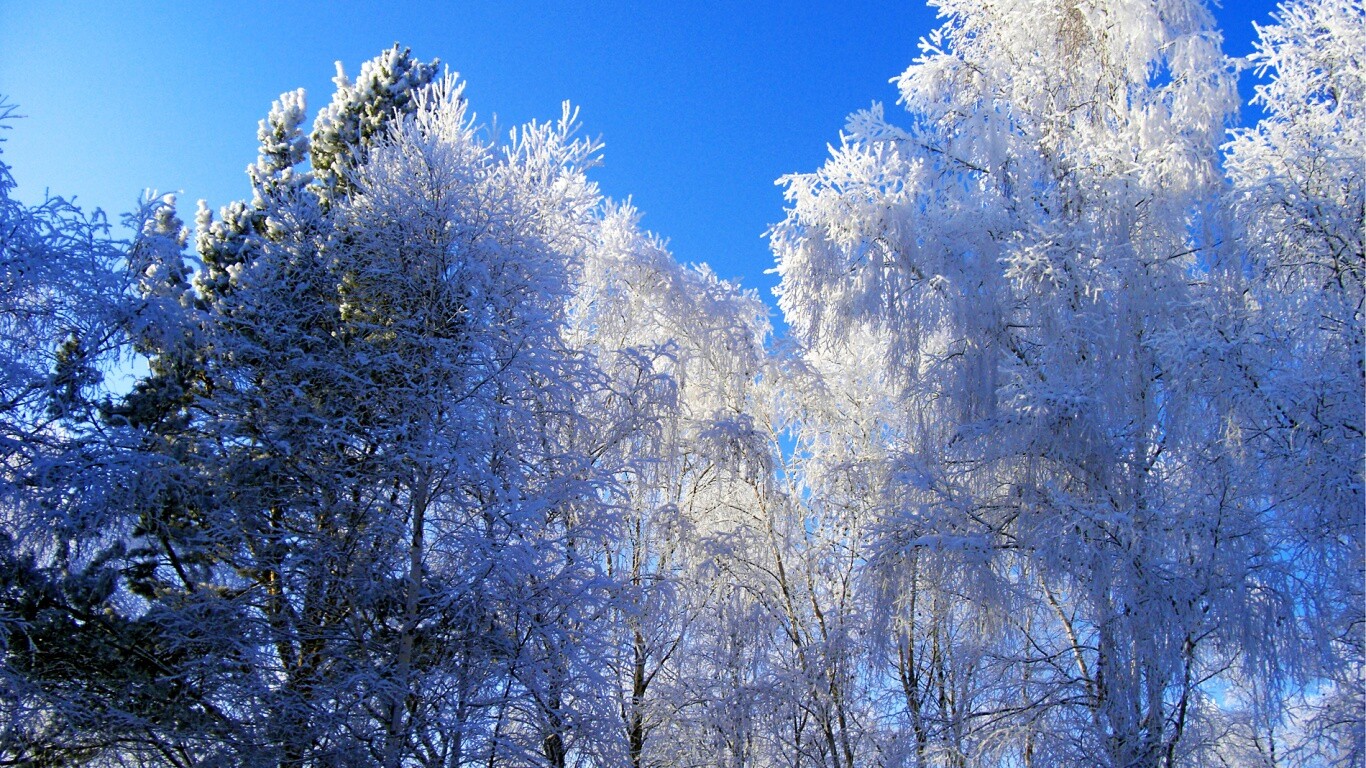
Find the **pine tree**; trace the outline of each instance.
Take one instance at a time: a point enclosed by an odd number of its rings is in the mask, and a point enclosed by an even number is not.
[[[439,77],[440,61],[422,62],[413,59],[410,50],[395,44],[391,49],[362,65],[359,75],[354,83],[347,78],[339,61],[334,81],[336,88],[332,101],[318,116],[308,144],[316,191],[324,206],[347,194],[349,187],[347,175],[364,157],[366,149],[382,136],[385,128],[396,116],[413,112],[415,94]]]
[[[110,416],[137,434],[155,486],[140,514],[127,589],[145,601],[166,637],[196,650],[182,664],[209,671],[202,688],[226,699],[227,732],[170,732],[164,744],[194,736],[206,743],[197,757],[299,764],[407,765],[479,759],[509,765],[538,754],[553,765],[592,747],[588,703],[598,698],[574,675],[593,635],[567,609],[594,604],[596,569],[576,548],[594,549],[603,516],[594,472],[566,441],[576,418],[569,392],[593,386],[593,377],[564,346],[560,331],[597,194],[583,176],[597,145],[572,138],[573,121],[529,126],[499,153],[468,120],[461,87],[395,50],[364,66],[358,86],[344,83],[310,139],[303,137],[303,94],[285,94],[260,126],[261,158],[249,169],[254,199],[226,207],[217,222],[201,210],[197,245],[205,268],[189,280],[179,266],[178,225],[163,208],[133,247],[148,297],[167,313],[140,342],[152,371]],[[312,173],[300,169],[308,150],[315,151]],[[195,622],[213,617],[213,633]],[[243,664],[235,677],[222,665]]]

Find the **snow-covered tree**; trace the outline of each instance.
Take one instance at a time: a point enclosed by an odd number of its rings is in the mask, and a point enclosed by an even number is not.
[[[99,369],[122,340],[123,291],[116,267],[125,254],[112,238],[102,212],[88,214],[63,198],[51,197],[33,207],[13,198],[15,183],[10,167],[0,160],[0,296],[0,468],[0,496],[8,505],[33,474],[42,472],[40,454],[69,437],[58,424],[83,418],[98,394],[93,389],[102,379]],[[0,100],[0,129],[8,129],[14,108]],[[8,518],[11,531],[26,527],[13,517]]]
[[[609,385],[581,407],[597,423],[591,439],[598,462],[617,471],[616,501],[621,517],[618,537],[608,545],[604,560],[618,590],[613,612],[614,643],[605,662],[616,679],[625,758],[632,767],[724,762],[725,749],[708,723],[744,732],[744,724],[724,715],[713,718],[702,711],[710,707],[721,709],[746,695],[741,688],[717,696],[699,695],[699,686],[725,684],[704,671],[710,621],[729,600],[714,559],[735,527],[735,505],[746,504],[744,479],[764,481],[768,447],[755,441],[750,420],[757,381],[766,363],[767,312],[757,298],[702,267],[686,268],[676,263],[660,241],[640,231],[634,209],[613,205],[602,215],[573,302],[571,340],[595,359]]]
[[[1285,659],[1303,676],[1332,683],[1295,709],[1309,724],[1297,760],[1313,754],[1356,766],[1366,759],[1362,726],[1366,700],[1362,679],[1366,597],[1363,593],[1363,469],[1366,386],[1363,340],[1366,336],[1366,249],[1363,245],[1366,139],[1366,13],[1360,0],[1299,0],[1281,4],[1273,24],[1259,27],[1260,42],[1252,60],[1266,79],[1253,99],[1266,113],[1255,127],[1238,131],[1228,147],[1232,210],[1241,234],[1233,267],[1247,274],[1246,297],[1233,308],[1243,322],[1227,344],[1230,374],[1245,390],[1237,436],[1260,469],[1254,479],[1274,511],[1279,553],[1295,585],[1296,618],[1305,636],[1304,650]],[[1263,686],[1272,701],[1258,703],[1277,720],[1275,700],[1295,688]],[[1293,737],[1279,744],[1283,754],[1296,745]]]
[[[1284,597],[1268,515],[1226,430],[1234,408],[1229,382],[1193,363],[1221,330],[1204,322],[1224,288],[1217,276],[1219,145],[1233,105],[1232,79],[1208,10],[1200,2],[1020,2],[995,4],[937,2],[947,22],[924,42],[924,55],[896,81],[911,117],[904,128],[886,120],[880,107],[852,116],[840,145],[820,172],[786,178],[790,215],[772,233],[782,279],[779,302],[817,370],[834,370],[850,358],[884,362],[869,408],[887,397],[904,416],[882,419],[865,455],[885,462],[879,553],[894,584],[909,563],[931,559],[944,587],[969,600],[1011,645],[987,645],[1000,684],[978,695],[958,723],[980,732],[972,750],[956,746],[935,761],[959,764],[1007,760],[1030,764],[1171,765],[1199,758],[1205,736],[1197,724],[1213,707],[1204,683],[1239,657],[1268,658],[1287,636]]]
[[[326,179],[301,165],[308,155],[302,93],[285,94],[261,125],[261,159],[249,169],[255,197],[227,207],[217,220],[201,210],[197,245],[203,267],[192,275],[182,251],[187,239],[169,200],[150,206],[128,261],[140,291],[141,316],[125,325],[150,369],[103,418],[138,474],[126,490],[102,578],[82,605],[110,617],[85,633],[113,650],[92,660],[106,671],[86,676],[109,692],[79,701],[84,719],[64,723],[90,760],[183,764],[444,765],[564,765],[601,753],[605,694],[590,671],[606,590],[596,557],[609,525],[597,472],[573,441],[582,420],[573,400],[600,380],[564,342],[564,321],[599,196],[584,176],[598,145],[574,138],[573,120],[527,126],[501,147],[484,138],[452,77],[439,79],[395,50],[369,65],[319,123],[318,151],[332,153]],[[39,646],[33,658],[56,664],[52,647]]]
[[[131,682],[141,673],[127,643],[138,628],[113,618],[104,623],[98,611],[116,577],[121,525],[119,484],[134,473],[100,429],[97,402],[109,392],[103,373],[127,349],[124,329],[138,311],[126,292],[119,265],[128,256],[124,244],[113,240],[102,213],[87,214],[65,199],[50,197],[35,207],[16,200],[10,167],[0,160],[0,760],[20,764],[66,764],[98,752],[106,742],[83,728],[88,713],[111,700],[130,704]],[[13,108],[0,102],[0,128],[8,129]],[[110,674],[111,668],[127,668],[129,675]]]
[[[410,50],[395,46],[363,64],[355,83],[348,79],[339,61],[334,82],[336,89],[332,101],[318,116],[307,146],[317,192],[324,205],[349,191],[348,175],[354,166],[363,161],[366,149],[380,138],[395,114],[413,112],[415,95],[440,76],[440,61],[422,62],[412,58]]]
[[[606,201],[588,176],[602,145],[579,136],[575,111],[495,137],[473,117],[459,81],[397,46],[345,77],[310,129],[303,91],[283,94],[260,124],[249,197],[183,226],[172,197],[152,198],[131,218],[132,243],[111,242],[102,222],[59,200],[24,207],[0,162],[0,759],[34,765],[856,768],[1361,764],[1363,759],[1363,488],[1366,268],[1362,234],[1366,15],[1360,0],[1289,0],[1259,33],[1260,123],[1229,135],[1236,73],[1202,0],[936,0],[943,21],[896,83],[906,115],[856,112],[820,170],[784,177],[789,211],[771,233],[789,338],[774,340],[763,302],[705,266],[680,266],[631,206]]]

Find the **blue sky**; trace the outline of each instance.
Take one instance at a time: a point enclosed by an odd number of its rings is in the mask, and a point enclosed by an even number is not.
[[[398,40],[424,59],[438,58],[468,81],[467,95],[482,120],[496,117],[500,126],[556,117],[564,99],[580,106],[585,132],[605,140],[604,165],[594,174],[607,195],[634,198],[647,227],[666,237],[679,261],[711,263],[722,276],[738,278],[770,299],[772,258],[761,234],[784,214],[777,176],[818,167],[848,114],[877,100],[893,104],[897,94],[888,82],[914,59],[919,38],[936,26],[934,11],[920,2],[600,2],[289,2],[184,0],[0,0],[0,92],[26,119],[11,121],[3,151],[26,201],[41,199],[45,189],[116,216],[133,208],[143,189],[180,192],[184,217],[192,218],[195,199],[205,198],[214,208],[248,193],[244,169],[255,158],[255,126],[279,93],[304,86],[312,113],[330,98],[336,59],[353,75],[362,63]],[[1274,2],[1227,0],[1218,11],[1229,54],[1250,52],[1253,21],[1266,22]]]

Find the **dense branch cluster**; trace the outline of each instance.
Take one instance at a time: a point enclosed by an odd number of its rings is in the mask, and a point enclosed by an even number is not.
[[[1366,586],[1363,575],[1366,253],[1363,249],[1366,17],[1360,0],[1289,0],[1260,32],[1256,126],[1236,129],[1236,68],[1199,0],[937,0],[943,21],[896,84],[907,114],[893,119],[879,106],[853,115],[823,167],[783,178],[789,208],[770,234],[787,334],[775,339],[762,300],[704,267],[681,267],[629,206],[606,200],[589,177],[601,145],[579,137],[575,111],[495,137],[473,120],[457,79],[395,47],[346,77],[309,132],[303,91],[284,94],[261,123],[250,198],[182,224],[172,197],[147,201],[128,244],[59,198],[33,208],[14,201],[8,167],[0,168],[0,763],[14,765],[754,768],[1365,765]]]

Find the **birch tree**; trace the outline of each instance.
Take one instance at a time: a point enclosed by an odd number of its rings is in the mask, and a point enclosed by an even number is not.
[[[1257,476],[1268,504],[1275,505],[1275,530],[1286,565],[1293,568],[1295,613],[1305,645],[1285,661],[1296,667],[1297,679],[1331,680],[1328,693],[1291,705],[1311,725],[1296,739],[1277,702],[1286,687],[1266,686],[1257,707],[1282,728],[1281,751],[1307,761],[1310,754],[1355,765],[1363,761],[1362,715],[1366,702],[1362,687],[1363,556],[1363,399],[1366,395],[1366,368],[1363,364],[1363,304],[1366,300],[1366,261],[1363,246],[1366,75],[1361,61],[1366,29],[1361,2],[1315,1],[1282,3],[1271,24],[1257,28],[1260,40],[1252,60],[1263,80],[1253,101],[1266,112],[1255,127],[1238,131],[1227,148],[1232,210],[1240,228],[1237,268],[1253,276],[1247,286],[1247,301],[1235,308],[1245,323],[1229,345],[1232,373],[1245,393],[1238,435],[1263,471]],[[1259,739],[1263,757],[1277,745],[1265,731]]]
[[[1208,10],[1198,3],[1020,2],[986,6],[939,3],[947,22],[923,43],[924,55],[897,80],[910,125],[897,126],[876,107],[852,117],[840,145],[820,172],[786,178],[790,215],[772,234],[782,276],[780,304],[815,360],[859,356],[859,344],[880,344],[882,389],[908,415],[906,432],[892,432],[884,557],[905,564],[912,555],[942,557],[962,593],[1010,628],[1014,647],[992,650],[1012,681],[978,703],[962,723],[1015,723],[1003,759],[1039,764],[1170,765],[1196,758],[1203,746],[1191,724],[1210,711],[1203,683],[1228,665],[1227,656],[1285,636],[1248,629],[1284,626],[1286,605],[1249,598],[1268,574],[1271,530],[1222,431],[1228,402],[1187,362],[1205,330],[1192,320],[1214,289],[1205,277],[1217,243],[1218,146],[1233,103],[1231,81]],[[955,761],[998,760],[979,750]]]

